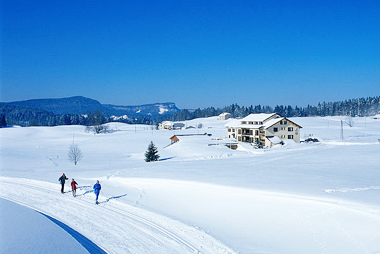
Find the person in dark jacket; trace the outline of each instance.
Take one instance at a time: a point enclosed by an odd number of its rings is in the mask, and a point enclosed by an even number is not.
[[[69,180],[68,179],[65,175],[64,172],[63,174],[58,180],[61,184],[61,193],[64,193],[64,188],[65,180]]]
[[[96,204],[99,204],[98,199],[99,194],[101,189],[101,186],[98,180],[94,186],[93,185],[94,192],[96,196]]]
[[[73,177],[72,180],[71,184],[73,196],[76,197],[76,187],[77,183],[74,179]]]

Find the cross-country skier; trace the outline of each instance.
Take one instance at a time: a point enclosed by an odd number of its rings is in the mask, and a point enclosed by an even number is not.
[[[76,197],[76,187],[77,183],[74,179],[73,177],[72,180],[71,184],[73,196]]]
[[[61,193],[64,193],[64,188],[65,180],[69,180],[68,179],[65,175],[64,172],[63,174],[58,180],[61,184]]]
[[[98,199],[99,194],[101,189],[101,186],[98,180],[94,186],[93,185],[94,192],[96,196],[96,204],[99,204]]]

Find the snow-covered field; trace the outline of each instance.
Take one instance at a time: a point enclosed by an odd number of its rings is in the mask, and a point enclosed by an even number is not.
[[[306,138],[311,134],[322,142],[294,144],[288,141],[286,145],[269,149],[255,150],[249,145],[240,145],[237,151],[223,146],[227,141],[224,125],[228,122],[211,118],[187,121],[186,126],[204,125],[202,129],[175,130],[152,130],[149,126],[109,123],[111,131],[106,134],[95,135],[85,132],[83,126],[8,128],[0,129],[0,197],[46,214],[66,224],[88,238],[109,253],[331,253],[380,253],[380,121],[369,118],[354,118],[354,127],[344,126],[342,141],[341,136],[341,121],[342,117],[290,118],[302,126],[301,137]],[[21,245],[33,245],[34,237],[27,237],[32,233],[18,224],[14,227],[7,214],[20,213],[19,209],[7,202],[2,202],[1,225],[8,229],[0,231],[0,239],[9,249],[17,245],[9,235],[24,235]],[[162,161],[148,163],[144,161],[144,154],[152,140],[157,147]],[[68,160],[68,150],[73,141],[78,145],[84,156],[76,166]],[[95,205],[92,185],[99,179],[102,186],[99,205]],[[176,134],[200,134],[204,133],[213,135],[180,136],[180,141],[170,146],[170,137]],[[69,183],[73,177],[79,184],[76,199],[71,195]],[[58,179],[64,172],[67,176],[65,194],[61,194]],[[39,225],[39,231],[54,230],[42,221]],[[47,245],[39,244],[38,249],[43,253]],[[72,245],[68,240],[63,240],[62,246]],[[63,247],[63,253],[69,251]]]

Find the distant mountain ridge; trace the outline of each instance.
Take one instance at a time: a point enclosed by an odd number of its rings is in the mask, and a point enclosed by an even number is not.
[[[129,118],[162,115],[170,115],[181,111],[174,105],[176,104],[171,102],[163,103],[159,103],[131,106],[120,106],[108,104],[101,104],[99,101],[81,96],[74,96],[74,97],[51,99],[35,99],[22,101],[18,101],[6,103],[1,103],[8,105],[42,110],[61,115],[64,114],[89,114],[98,111],[102,111],[104,115],[120,117],[125,115]]]

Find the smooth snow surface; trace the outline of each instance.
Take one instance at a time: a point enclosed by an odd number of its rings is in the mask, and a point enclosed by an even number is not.
[[[30,253],[55,253],[59,254],[70,253],[76,253],[80,254],[89,253],[73,238],[61,228],[52,222],[48,220],[41,214],[33,210],[9,201],[0,198],[0,213],[1,217],[0,238],[1,245],[0,253],[11,253],[15,254]]]
[[[353,127],[344,126],[342,140],[341,135],[341,117],[290,118],[302,127],[301,132],[303,138],[313,136],[322,142],[297,144],[290,141],[270,149],[255,150],[250,144],[240,144],[236,151],[223,146],[232,140],[226,139],[226,121],[213,117],[183,122],[187,126],[197,126],[202,123],[203,129],[174,130],[153,130],[148,126],[112,123],[110,133],[95,135],[85,132],[83,126],[37,127],[0,129],[1,153],[0,197],[42,212],[61,221],[85,236],[109,253],[330,253],[380,253],[380,142],[380,121],[369,118],[355,118]],[[144,154],[151,140],[157,147],[162,161],[148,163],[144,161]],[[68,149],[73,142],[79,146],[84,156],[76,166],[67,159]],[[99,205],[95,205],[92,185],[99,179],[102,186]],[[63,172],[69,177],[65,188],[66,194],[61,194],[58,179]],[[79,183],[76,199],[72,196],[69,186],[72,177]],[[170,137],[176,135],[206,133],[213,135],[178,136],[180,141],[170,146]],[[14,227],[9,234],[31,234],[19,227]],[[2,224],[6,220],[2,214]],[[8,245],[16,244],[8,241]]]

